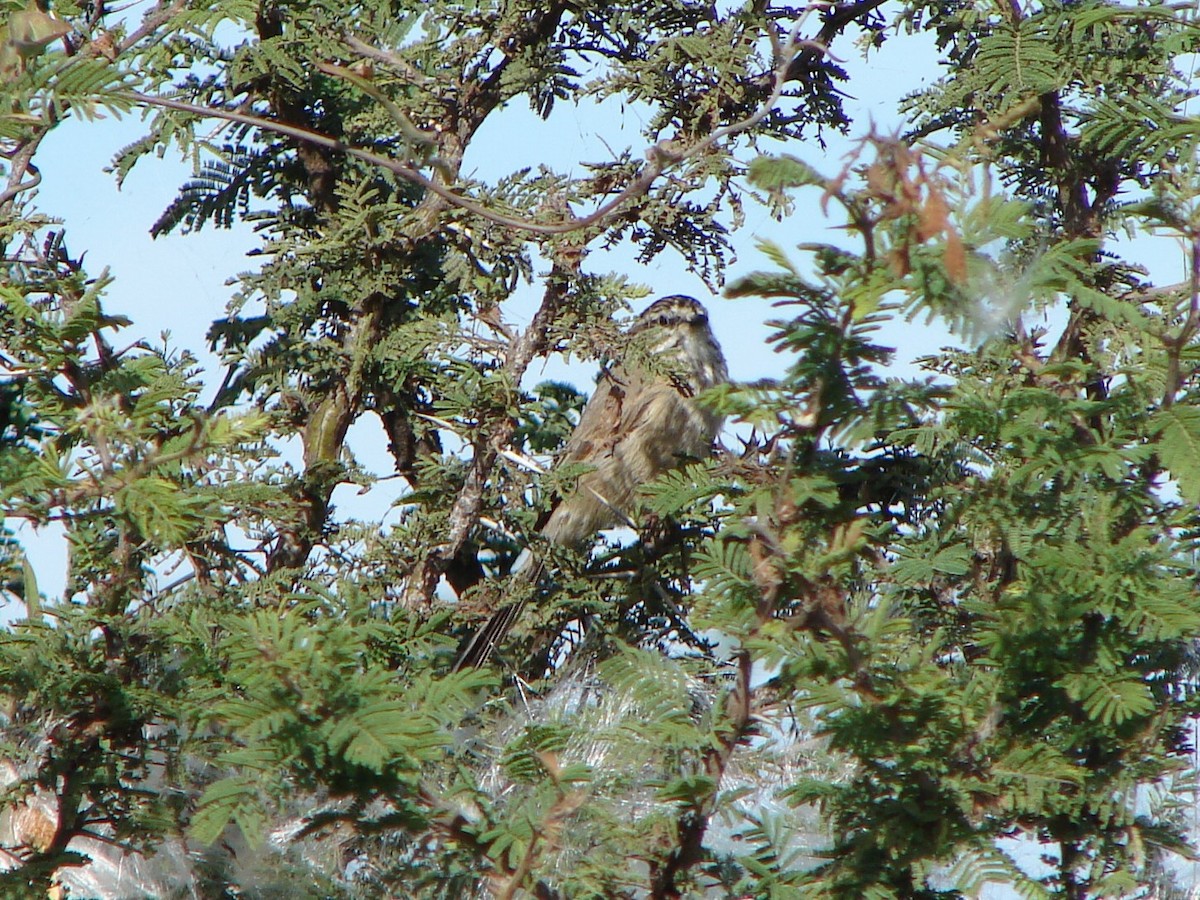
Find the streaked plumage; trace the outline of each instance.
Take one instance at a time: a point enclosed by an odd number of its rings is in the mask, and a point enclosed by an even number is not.
[[[578,425],[559,456],[559,463],[582,463],[594,468],[580,477],[575,491],[556,507],[541,532],[550,541],[565,546],[580,547],[598,531],[629,521],[636,513],[636,490],[663,472],[686,461],[707,456],[723,422],[722,417],[694,401],[697,394],[728,379],[725,360],[710,329],[706,309],[696,300],[680,294],[658,300],[640,315],[631,328],[627,362],[602,371],[595,391],[585,406]],[[500,609],[465,646],[454,669],[482,665],[514,624],[521,611],[521,603]],[[536,579],[540,567],[534,565],[520,575]]]

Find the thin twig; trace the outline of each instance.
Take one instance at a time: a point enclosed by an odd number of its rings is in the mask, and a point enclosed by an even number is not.
[[[353,35],[347,35],[345,39],[347,44],[358,53],[363,56],[390,67],[398,72],[411,82],[420,85],[428,85],[436,81],[425,75],[409,62],[399,55],[383,50],[365,42]]]
[[[28,180],[19,182],[0,193],[0,210],[4,207],[7,203],[21,193],[35,188],[41,183],[42,177],[37,168],[30,162],[25,164],[25,171],[32,172],[32,177]],[[17,174],[17,170],[14,166],[13,174]]]
[[[53,125],[47,124],[36,129],[10,153],[5,155],[10,159],[8,186],[4,192],[0,194],[0,217],[11,213],[13,199],[21,193],[37,186],[41,180],[41,176],[32,160],[41,142]],[[33,172],[32,179],[25,181],[26,172]]]

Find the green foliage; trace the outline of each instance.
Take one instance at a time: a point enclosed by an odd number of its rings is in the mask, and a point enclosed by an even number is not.
[[[804,348],[805,360],[775,392],[753,395],[759,421],[792,421],[785,432],[805,460],[734,501],[734,520],[754,523],[747,529],[728,527],[704,563],[712,626],[737,634],[777,668],[774,686],[811,710],[829,746],[859,763],[846,782],[807,778],[784,791],[794,804],[818,804],[831,820],[834,847],[805,880],[823,896],[911,895],[940,885],[974,897],[988,881],[1011,884],[1024,895],[1106,896],[1132,891],[1149,876],[1123,837],[1134,825],[1139,783],[1170,783],[1185,762],[1179,724],[1190,713],[1188,648],[1200,621],[1191,544],[1190,383],[1183,347],[1196,339],[1191,318],[1161,315],[1104,255],[1089,212],[1060,199],[1057,232],[1039,221],[1065,174],[1019,167],[1019,156],[996,161],[1013,172],[1014,198],[1002,204],[964,179],[952,213],[939,198],[946,190],[917,159],[880,145],[875,160],[828,181],[789,161],[758,163],[752,174],[769,191],[822,184],[864,242],[864,256],[814,247],[815,284],[777,249],[770,254],[782,271],[748,276],[731,291],[794,298],[804,313],[779,326],[779,343]],[[911,314],[935,308],[967,337],[980,333],[981,304],[995,297],[992,336],[977,350],[925,361],[946,383],[920,407],[887,407],[880,386],[852,366],[805,378],[813,359],[842,360],[813,340],[810,321],[828,321],[831,334],[852,335],[864,290],[879,294],[903,291]],[[958,99],[956,80],[986,94],[1007,94],[999,116],[1033,92],[1046,104],[1071,68],[1051,38],[1063,12],[1049,11],[989,31],[969,55],[975,66],[919,100],[928,108]],[[1186,129],[1176,129],[1169,151],[1130,139],[1102,144],[1082,129],[1078,149],[1132,177],[1175,151],[1192,156]],[[812,471],[833,471],[838,485],[851,485],[882,456],[923,463],[921,481],[839,490],[840,503],[804,501]],[[1059,846],[1059,868],[1039,886],[994,841],[1016,833]],[[1034,314],[1064,307],[1069,323],[1049,351],[1026,323]],[[963,240],[968,264],[959,271],[947,239],[938,261],[928,247],[950,233]],[[958,152],[977,165],[992,165],[994,154],[967,138]],[[1178,116],[1170,99],[1124,136]],[[870,431],[851,427],[860,410],[868,412]],[[930,261],[942,268],[941,284],[930,280]],[[1168,470],[1179,492],[1157,481]],[[795,408],[822,410],[804,421]],[[1183,236],[1195,226],[1176,216]]]

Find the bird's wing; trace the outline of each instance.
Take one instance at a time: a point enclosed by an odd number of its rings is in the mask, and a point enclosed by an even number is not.
[[[581,413],[579,422],[557,458],[558,464],[590,461],[613,446],[622,434],[627,433],[632,422],[630,417],[636,404],[635,400],[641,388],[641,379],[633,377],[622,368],[602,370],[595,389]]]
[[[638,488],[679,463],[681,456],[706,454],[714,436],[710,418],[671,384],[655,379],[638,378],[636,373],[623,379],[619,372],[603,379],[581,417],[581,422],[560,457],[560,463],[586,462],[593,469],[580,476],[574,494],[558,505],[541,531],[547,539],[567,546],[579,545],[601,529],[628,523],[636,505],[635,496]]]

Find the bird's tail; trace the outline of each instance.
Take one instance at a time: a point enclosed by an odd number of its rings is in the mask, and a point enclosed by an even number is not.
[[[477,631],[464,644],[451,670],[456,672],[485,665],[497,647],[504,639],[520,617],[526,601],[522,599],[500,609]]]
[[[527,595],[496,611],[478,631],[463,644],[452,668],[453,672],[485,665],[519,619],[528,599]],[[541,562],[533,559],[526,549],[514,564],[511,577],[514,586],[525,593],[524,583],[537,583],[544,567]]]

